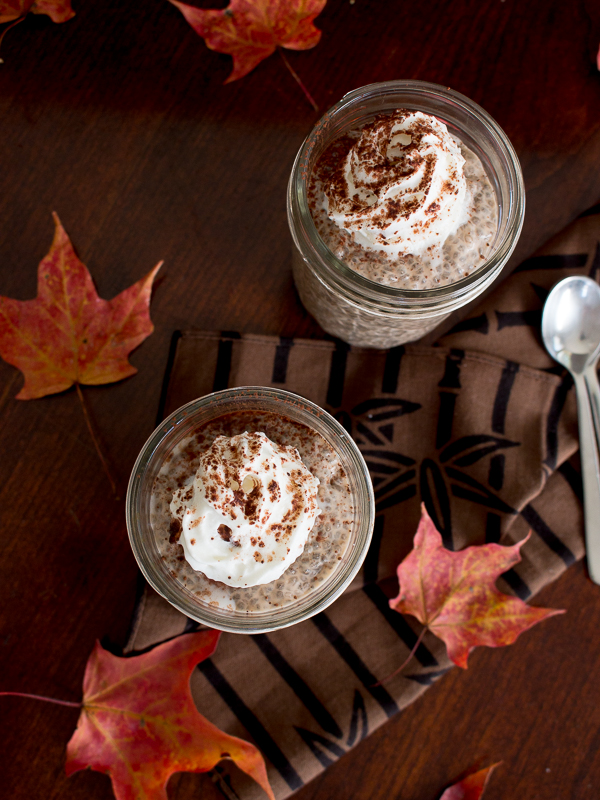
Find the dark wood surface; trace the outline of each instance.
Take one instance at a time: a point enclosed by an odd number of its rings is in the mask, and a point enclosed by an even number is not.
[[[35,296],[37,265],[53,238],[50,212],[56,209],[103,297],[112,298],[162,259],[166,260],[151,303],[156,332],[131,358],[140,374],[119,384],[83,390],[117,473],[122,496],[137,452],[154,426],[171,333],[178,328],[231,329],[268,334],[319,336],[320,332],[301,307],[293,289],[284,196],[294,154],[317,118],[276,53],[243,80],[224,86],[231,60],[208,50],[169,2],[75,1],[76,18],[62,26],[32,15],[5,37],[0,72],[2,155],[0,178],[0,294],[25,299]],[[479,101],[507,131],[521,157],[526,178],[528,211],[517,257],[521,259],[600,197],[600,79],[594,59],[600,39],[600,14],[596,0],[422,0],[415,2],[330,0],[317,22],[324,35],[315,50],[287,55],[323,111],[350,89],[370,82],[405,77],[444,83]],[[468,672],[455,670],[404,713],[386,725],[297,795],[298,800],[373,799],[434,800],[442,788],[470,767],[502,760],[485,800],[595,798],[600,797],[600,592],[579,564],[535,600],[570,612],[528,633],[509,649],[475,651]],[[3,361],[0,365],[0,687],[79,701],[85,662],[96,637],[118,649],[125,641],[136,592],[136,566],[127,542],[123,500],[115,501],[92,446],[75,391],[26,403],[13,399],[23,379]],[[77,718],[77,710],[13,698],[0,699],[0,795],[12,798],[103,800],[112,796],[108,778],[90,771],[64,778],[64,750]],[[207,775],[178,775],[170,781],[171,798],[218,797]]]

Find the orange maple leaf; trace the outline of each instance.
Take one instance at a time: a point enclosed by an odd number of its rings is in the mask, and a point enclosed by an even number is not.
[[[128,361],[127,355],[153,332],[153,326],[149,314],[149,303],[153,279],[162,262],[143,278],[110,301],[99,299],[88,269],[76,256],[69,238],[55,213],[55,235],[49,253],[38,265],[38,295],[34,300],[22,301],[0,296],[0,357],[23,372],[26,382],[16,398],[31,399],[66,390],[74,384],[102,384],[116,381],[138,372]]]
[[[446,789],[439,800],[480,800],[492,774],[495,769],[502,762],[498,762],[490,766],[470,775]]]
[[[327,0],[232,0],[227,8],[220,10],[204,10],[173,0],[169,0],[178,8],[195,31],[203,38],[210,49],[231,55],[233,59],[233,70],[225,82],[230,82],[243,77],[274,52],[278,45],[295,51],[313,48],[319,41],[322,33],[313,25],[313,20],[320,14]]]
[[[61,23],[67,21],[72,18],[75,14],[71,7],[70,0],[0,0],[0,23],[4,23],[24,17],[29,12],[36,14],[46,14],[56,23]]]
[[[443,548],[442,540],[423,504],[421,520],[414,538],[413,549],[397,568],[400,587],[398,596],[390,601],[390,607],[398,612],[414,616],[429,630],[445,642],[449,658],[458,666],[466,668],[468,655],[475,646],[482,645],[497,647],[512,644],[520,634],[545,618],[566,612],[560,609],[548,609],[529,606],[518,598],[501,593],[495,586],[496,578],[521,560],[520,549],[527,539],[507,547],[495,544],[468,547],[456,553]]]
[[[67,746],[66,774],[70,775],[87,767],[110,775],[115,796],[119,800],[167,800],[166,783],[173,772],[206,772],[224,758],[231,759],[257,782],[272,800],[274,796],[268,781],[265,764],[260,752],[250,743],[222,732],[197,711],[189,687],[189,679],[195,665],[213,654],[220,632],[209,630],[180,636],[135,657],[119,658],[106,651],[97,643],[87,663],[83,686],[84,694],[81,713],[76,730]]]

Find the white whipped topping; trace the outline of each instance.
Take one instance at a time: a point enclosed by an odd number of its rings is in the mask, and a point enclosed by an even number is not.
[[[200,458],[200,465],[192,483],[175,492],[170,507],[172,516],[181,522],[182,529],[179,541],[190,566],[213,580],[235,587],[253,586],[268,583],[280,577],[302,552],[320,510],[316,500],[319,482],[304,465],[297,450],[291,447],[274,443],[263,433],[244,433],[231,437],[219,436]]]
[[[389,115],[380,115],[362,129],[326,192],[326,211],[336,224],[353,235],[356,242],[366,248],[385,252],[395,256],[402,254],[422,255],[428,248],[441,247],[448,236],[455,233],[468,219],[467,185],[463,171],[464,160],[459,145],[449,133],[446,126],[434,117],[423,113],[401,109]]]

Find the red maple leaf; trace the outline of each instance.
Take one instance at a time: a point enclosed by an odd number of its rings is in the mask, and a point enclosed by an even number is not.
[[[501,762],[497,763],[470,775],[446,789],[439,800],[480,800],[492,774],[494,770]]]
[[[29,12],[36,14],[46,14],[56,23],[61,23],[67,21],[72,18],[75,14],[71,7],[70,0],[0,0],[0,23],[3,23],[18,19],[25,16]]]
[[[313,24],[313,20],[320,14],[327,0],[232,0],[227,8],[220,10],[203,10],[174,0],[170,0],[182,13],[188,22],[203,39],[210,49],[233,56],[233,70],[225,82],[230,82],[243,77],[274,52],[277,46],[295,50],[311,49],[320,41],[321,33]]]
[[[179,636],[139,656],[119,658],[106,651],[97,643],[88,661],[84,679],[82,709],[76,730],[67,746],[66,775],[88,767],[110,775],[115,796],[119,800],[167,800],[166,786],[169,776],[176,772],[206,772],[223,759],[231,759],[257,782],[272,800],[274,796],[268,781],[265,764],[260,752],[250,743],[222,732],[197,711],[190,691],[189,680],[195,665],[212,654],[218,642],[219,631],[208,630]]]
[[[460,667],[466,668],[468,655],[475,646],[482,645],[497,647],[512,644],[520,634],[545,618],[565,612],[563,610],[532,607],[515,597],[501,593],[494,585],[498,577],[521,560],[520,549],[527,539],[507,547],[495,544],[468,547],[456,553],[443,548],[442,540],[423,504],[421,520],[414,538],[413,549],[397,568],[400,587],[399,595],[390,601],[391,609],[414,616],[429,630],[445,642],[449,658]]]
[[[110,301],[99,299],[87,267],[77,258],[70,240],[55,213],[55,235],[49,253],[40,263],[38,273],[38,295],[34,300],[22,301],[0,296],[0,357],[24,372],[25,383],[17,398],[31,399],[66,390],[74,384],[102,384],[117,381],[137,372],[126,356],[154,330],[149,315],[149,303],[153,279],[162,262],[143,278]]]

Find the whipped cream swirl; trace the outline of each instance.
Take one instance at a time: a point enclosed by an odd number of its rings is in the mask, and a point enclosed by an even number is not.
[[[192,483],[176,491],[170,504],[171,514],[181,525],[180,542],[189,565],[213,580],[235,587],[245,587],[268,583],[280,577],[302,552],[320,509],[317,503],[318,479],[307,469],[295,448],[274,443],[262,432],[244,433],[231,437],[219,436],[200,458],[200,464]]]
[[[339,227],[348,231],[361,246],[396,256],[404,254],[422,255],[427,249],[440,246],[468,220],[467,184],[463,172],[464,159],[459,145],[450,135],[445,125],[434,117],[418,112],[402,109],[388,115],[379,115],[362,129],[358,138],[353,140],[346,156],[341,162],[325,192],[326,211]]]

